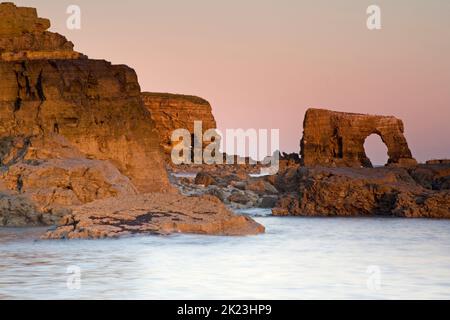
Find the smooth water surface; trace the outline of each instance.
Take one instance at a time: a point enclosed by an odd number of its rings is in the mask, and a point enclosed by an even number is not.
[[[35,241],[43,229],[0,229],[0,299],[228,299],[342,299],[346,298],[363,299],[423,298],[450,299],[450,221],[372,218],[281,218],[266,216],[267,211],[256,209],[248,212],[268,228],[265,235],[244,237],[223,237],[188,235],[175,235],[167,237],[149,236],[113,240]]]

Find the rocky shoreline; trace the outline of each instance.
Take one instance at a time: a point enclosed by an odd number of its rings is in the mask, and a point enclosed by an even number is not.
[[[271,208],[274,216],[386,216],[412,218],[427,218],[450,219],[450,164],[440,163],[438,164],[423,164],[406,168],[393,167],[375,168],[357,168],[305,167],[298,164],[285,167],[275,176],[251,177],[243,171],[238,174],[224,174],[224,170],[201,172],[189,178],[183,177],[173,179],[175,184],[184,195],[214,195],[232,210],[250,208]]]

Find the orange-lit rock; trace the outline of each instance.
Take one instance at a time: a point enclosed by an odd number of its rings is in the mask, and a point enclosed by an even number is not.
[[[162,146],[166,154],[170,155],[173,146],[171,139],[172,132],[177,129],[186,129],[194,135],[194,121],[202,121],[202,134],[210,129],[216,129],[217,125],[213,115],[211,106],[209,102],[201,98],[193,96],[163,93],[142,93],[142,98],[146,107],[150,111],[152,119],[160,136]]]
[[[309,109],[306,113],[304,121],[304,131],[303,138],[301,142],[301,149],[302,163],[306,166],[312,166],[319,165],[333,167],[372,167],[371,161],[366,155],[364,148],[364,143],[367,137],[373,134],[378,134],[386,145],[388,149],[389,164],[403,166],[416,165],[417,163],[413,158],[409,149],[404,133],[404,126],[402,121],[392,116],[381,116],[339,112],[320,109]]]

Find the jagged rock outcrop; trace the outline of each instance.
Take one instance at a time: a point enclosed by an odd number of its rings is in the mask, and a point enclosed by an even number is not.
[[[194,135],[194,121],[202,121],[202,129],[203,133],[210,129],[216,129],[217,125],[213,115],[211,106],[209,102],[201,98],[193,96],[164,93],[150,93],[146,92],[141,94],[145,105],[150,112],[161,140],[161,144],[166,154],[170,155],[173,146],[171,139],[172,132],[177,129],[186,129]]]
[[[373,134],[378,134],[386,145],[388,149],[388,164],[406,166],[418,164],[413,158],[409,149],[404,133],[403,121],[391,116],[378,116],[359,114],[338,112],[320,109],[309,109],[306,113],[304,121],[304,131],[303,138],[301,142],[301,150],[302,164],[306,166],[312,166],[319,165],[333,167],[372,167],[371,161],[368,158],[364,150],[364,143],[367,137]]]
[[[157,194],[153,194],[114,198],[95,202],[75,208],[72,213],[64,218],[60,226],[53,231],[49,231],[44,237],[48,239],[95,239],[109,237],[129,236],[137,233],[142,234],[156,234],[189,233],[219,235],[252,235],[264,232],[264,227],[247,217],[233,214],[215,197],[208,196],[200,197],[189,197],[173,194]]]
[[[290,190],[286,190],[273,211],[274,215],[282,216],[287,215],[312,216],[391,216],[415,218],[450,218],[450,191],[447,186],[441,185],[439,190],[428,188],[435,181],[440,179],[444,176],[449,179],[449,167],[429,169],[426,165],[419,168],[387,168],[353,168],[299,167],[295,175],[289,175]]]

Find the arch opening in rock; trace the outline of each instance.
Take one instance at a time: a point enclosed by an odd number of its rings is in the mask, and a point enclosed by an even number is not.
[[[388,148],[381,138],[379,134],[374,133],[368,136],[365,140],[364,145],[364,149],[367,163],[366,167],[379,167],[384,166],[388,163],[389,159],[388,152]]]
[[[386,162],[390,165],[403,166],[413,166],[418,164],[411,153],[404,135],[403,121],[392,116],[382,116],[340,112],[321,109],[308,109],[305,115],[303,137],[301,141],[301,161],[304,166],[355,167],[371,167],[370,158],[366,156],[364,145],[365,140],[372,134],[379,135],[388,149],[389,158]],[[384,149],[371,156],[375,164],[382,163],[379,159],[379,154],[384,156],[386,153]]]

